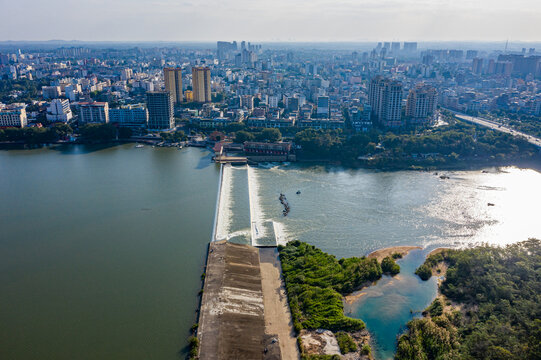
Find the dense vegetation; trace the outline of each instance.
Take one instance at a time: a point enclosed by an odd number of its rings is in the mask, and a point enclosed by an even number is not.
[[[187,140],[187,136],[185,135],[184,131],[180,130],[179,131],[167,132],[162,132],[161,131],[160,136],[163,140],[167,142],[174,143],[183,141]]]
[[[7,103],[19,102],[24,103],[29,103],[33,100],[39,97],[39,93],[42,87],[50,84],[50,79],[45,78],[33,80],[25,79],[17,79],[17,80],[2,78],[0,81],[0,102]]]
[[[69,135],[74,133],[73,129],[68,124],[62,123],[56,123],[48,127],[38,127],[10,128],[0,129],[0,141],[17,142],[22,142],[32,145],[53,143],[59,140],[63,140]],[[116,139],[129,139],[132,135],[132,129],[123,127],[118,128],[111,124],[87,124],[78,128],[76,132],[80,136],[78,141],[89,142],[110,142]],[[176,138],[175,132],[173,135],[167,134],[167,138],[162,137],[165,141],[171,137]],[[183,132],[180,132],[180,137],[185,138]]]
[[[499,122],[503,120],[511,127],[521,132],[541,138],[541,116],[538,116],[527,114],[511,112],[503,110],[498,110],[487,113],[479,114],[483,117]]]
[[[57,123],[50,127],[44,128],[33,127],[19,128],[10,128],[0,129],[0,141],[11,141],[15,142],[19,141],[23,141],[28,144],[38,144],[51,143],[63,138],[73,132],[69,125],[61,123]]]
[[[235,143],[243,143],[247,141],[277,142],[283,137],[279,129],[273,128],[266,128],[258,130],[252,129],[250,131],[246,130],[240,130],[235,133]]]
[[[457,164],[463,162],[473,163],[504,162],[519,158],[529,158],[536,154],[536,149],[524,140],[508,134],[469,124],[449,118],[449,125],[426,129],[397,132],[358,134],[349,137],[344,135],[340,130],[305,130],[296,134],[295,142],[303,147],[302,156],[317,158],[326,158],[339,160],[345,163],[358,163],[357,157],[371,155],[371,159],[362,161],[366,165],[377,167],[412,167],[417,166],[426,167]]]
[[[395,275],[399,273],[400,271],[400,267],[395,261],[392,257],[387,256],[382,260],[381,265],[381,266],[383,273],[388,274]]]
[[[376,259],[360,258],[356,257],[337,260],[334,256],[327,254],[313,246],[299,241],[294,241],[279,247],[280,257],[290,305],[296,331],[303,329],[312,329],[323,328],[335,331],[341,330],[350,331],[360,330],[364,328],[364,323],[360,320],[344,316],[343,309],[342,296],[359,288],[368,281],[374,281],[380,278],[382,274],[382,270]]]
[[[461,305],[462,311],[444,311],[442,302],[436,301],[428,308],[429,317],[411,321],[408,325],[408,330],[399,340],[396,360],[421,359],[469,359],[498,360],[541,359],[541,241],[532,239],[502,248],[483,246],[465,250],[449,250],[427,259],[425,265],[430,269],[440,261],[444,261],[448,266],[445,279],[440,286],[441,293],[448,299]]]

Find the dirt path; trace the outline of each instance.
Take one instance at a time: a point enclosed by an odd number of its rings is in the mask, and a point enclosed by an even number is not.
[[[278,251],[274,248],[260,248],[260,261],[264,306],[265,312],[264,316],[265,320],[266,333],[269,334],[277,335],[279,341],[281,356],[282,360],[296,360],[300,357],[297,346],[296,338],[293,331],[292,320],[287,302],[287,298],[283,282],[281,278],[281,268],[278,256]]]

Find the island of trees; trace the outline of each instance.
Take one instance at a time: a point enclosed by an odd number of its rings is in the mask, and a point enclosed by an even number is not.
[[[357,257],[338,259],[334,256],[324,252],[312,245],[298,241],[293,241],[284,246],[279,247],[280,258],[295,331],[300,334],[307,330],[328,329],[334,333],[343,354],[357,351],[368,358],[371,354],[367,336],[363,337],[357,333],[365,328],[363,321],[345,316],[342,302],[343,296],[351,293],[381,278],[383,273],[394,274],[398,273],[400,269],[392,257],[384,258],[381,265],[375,258]],[[325,358],[304,353],[301,339],[300,349],[305,359],[321,359]]]
[[[530,239],[526,241],[503,247],[482,246],[463,250],[447,250],[429,257],[417,272],[424,279],[430,278],[434,272],[445,276],[439,287],[440,295],[427,310],[423,318],[411,320],[408,324],[406,333],[400,336],[395,360],[415,360],[419,359],[434,360],[458,359],[507,360],[536,360],[541,358],[541,240]]]

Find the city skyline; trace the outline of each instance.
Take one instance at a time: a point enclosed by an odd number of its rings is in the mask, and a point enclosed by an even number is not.
[[[103,0],[93,0],[82,3],[69,3],[53,0],[45,3],[34,0],[23,0],[16,2],[6,2],[1,6],[7,14],[25,13],[24,24],[18,16],[7,16],[0,25],[0,41],[13,40],[43,41],[55,39],[94,41],[212,41],[218,37],[225,39],[243,38],[249,41],[324,41],[374,41],[384,38],[402,41],[414,40],[421,41],[494,41],[499,40],[538,41],[541,33],[541,3],[531,0],[518,0],[511,3],[503,0],[482,0],[474,3],[462,0],[452,2],[445,0],[399,0],[365,1],[344,0],[334,1],[325,0],[311,1],[303,0],[253,1],[239,0],[224,2],[209,0],[199,2],[166,0],[152,1],[144,0],[107,2]]]

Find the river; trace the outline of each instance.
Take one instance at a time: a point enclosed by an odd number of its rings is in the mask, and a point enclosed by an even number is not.
[[[0,229],[0,359],[118,359],[176,359],[185,347],[189,328],[194,320],[206,246],[212,235],[220,167],[212,163],[209,151],[192,148],[180,150],[123,145],[107,148],[74,146],[22,151],[0,151],[0,188],[2,192]],[[402,272],[398,277],[382,279],[355,303],[346,307],[347,314],[363,319],[374,336],[377,359],[387,359],[394,350],[395,336],[412,316],[409,310],[420,310],[428,304],[435,293],[435,282],[422,283],[412,273],[429,249],[441,246],[467,246],[480,243],[505,244],[541,235],[536,209],[541,202],[541,173],[516,168],[490,169],[485,173],[479,171],[447,172],[448,180],[427,172],[355,170],[317,166],[290,165],[265,168],[234,167],[224,172],[219,204],[220,214],[216,222],[216,237],[247,243],[251,234],[275,232],[280,243],[293,239],[307,241],[338,257],[361,256],[379,248],[400,245],[421,245],[425,250],[415,251],[400,261]],[[287,197],[292,211],[284,218],[278,196],[282,191]],[[251,228],[250,219],[265,226]]]
[[[396,345],[396,336],[403,331],[406,323],[430,304],[436,294],[436,282],[434,278],[427,282],[421,281],[413,272],[422,263],[428,252],[437,247],[464,247],[485,243],[503,245],[534,237],[541,238],[541,225],[537,209],[541,203],[541,173],[534,170],[509,167],[499,169],[491,168],[481,171],[457,171],[440,173],[404,171],[388,172],[368,170],[348,170],[334,167],[291,165],[273,167],[269,169],[254,168],[258,193],[252,196],[258,198],[263,221],[271,220],[280,225],[285,239],[306,241],[338,257],[362,256],[381,248],[403,245],[418,245],[424,249],[413,251],[398,262],[401,266],[401,273],[393,278],[386,276],[375,285],[363,290],[357,300],[345,307],[346,314],[364,320],[373,336],[376,359],[392,359]],[[282,217],[282,207],[278,199],[280,192],[285,194],[292,209],[287,217]],[[442,173],[450,178],[441,179]]]

